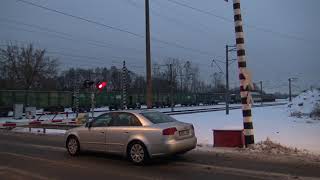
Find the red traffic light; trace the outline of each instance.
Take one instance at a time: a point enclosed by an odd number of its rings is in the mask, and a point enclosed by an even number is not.
[[[97,83],[96,87],[100,90],[102,90],[107,84],[108,83],[104,81],[102,82]]]

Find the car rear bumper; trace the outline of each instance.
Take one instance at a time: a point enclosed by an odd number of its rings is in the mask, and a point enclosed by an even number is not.
[[[169,155],[174,154],[186,152],[191,150],[195,148],[197,143],[197,139],[195,136],[193,137],[181,140],[173,140],[175,139],[169,140],[163,144],[152,144],[150,148],[151,152],[149,152],[152,157]]]

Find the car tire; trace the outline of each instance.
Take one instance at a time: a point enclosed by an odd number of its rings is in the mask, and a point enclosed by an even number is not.
[[[79,155],[80,151],[80,144],[78,140],[75,136],[70,136],[67,141],[66,146],[68,152],[71,156],[75,156]]]
[[[137,165],[141,165],[147,163],[149,159],[149,155],[147,150],[145,146],[142,142],[138,141],[133,141],[135,142],[130,143],[127,149],[127,158],[133,163]]]

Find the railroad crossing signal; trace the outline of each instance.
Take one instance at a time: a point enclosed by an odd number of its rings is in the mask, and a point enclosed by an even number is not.
[[[101,92],[103,89],[103,88],[107,86],[107,82],[105,81],[101,81],[103,82],[98,82],[96,85],[97,89]]]

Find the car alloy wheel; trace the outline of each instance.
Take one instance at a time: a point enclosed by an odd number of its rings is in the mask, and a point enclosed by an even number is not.
[[[70,137],[67,143],[67,148],[70,155],[74,155],[73,156],[78,154],[79,150],[79,145],[78,141],[75,137],[71,137],[71,139]]]
[[[145,149],[144,148],[141,144],[137,143],[136,143],[132,145],[130,151],[130,157],[133,162],[139,164],[143,162],[144,162],[146,155]]]

